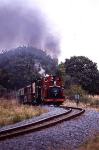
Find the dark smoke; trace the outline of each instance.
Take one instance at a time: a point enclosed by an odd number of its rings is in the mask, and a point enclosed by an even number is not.
[[[34,5],[35,6],[31,9],[25,5],[22,5],[21,0],[20,0],[20,4],[18,1],[14,0],[13,4],[12,2],[11,4],[11,0],[10,0],[9,4],[7,3],[3,3],[3,5],[1,1],[0,6],[0,49],[7,49],[14,48],[18,46],[27,45],[39,48],[47,51],[53,57],[57,57],[57,56],[59,53],[59,39],[53,34],[51,34],[51,29],[50,29],[45,17],[41,11]]]

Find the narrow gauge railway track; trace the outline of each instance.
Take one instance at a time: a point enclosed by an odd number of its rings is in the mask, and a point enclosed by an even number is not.
[[[28,133],[36,131],[43,129],[47,127],[49,127],[56,124],[56,123],[60,123],[60,122],[69,120],[81,115],[82,114],[86,111],[85,110],[80,108],[70,107],[61,106],[61,108],[63,108],[67,110],[66,112],[56,115],[42,119],[38,121],[35,121],[35,122],[24,125],[18,126],[19,127],[14,127],[12,128],[0,131],[0,141],[14,137]]]

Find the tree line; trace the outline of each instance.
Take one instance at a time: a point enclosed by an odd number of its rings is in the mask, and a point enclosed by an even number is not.
[[[36,78],[41,76],[40,71],[40,69],[44,69],[42,70],[47,74],[61,75],[64,81],[64,85],[65,89],[69,89],[72,85],[76,85],[81,86],[82,89],[91,94],[99,94],[99,71],[97,67],[97,64],[88,58],[84,56],[74,56],[69,59],[66,59],[64,63],[62,61],[58,66],[58,62],[57,59],[53,59],[43,51],[39,49],[31,47],[27,47],[23,46],[24,47],[19,47],[15,49],[8,51],[4,52],[1,54],[0,55],[0,89],[3,90],[5,89],[10,90],[8,89],[16,90],[29,84],[35,80],[36,80]]]

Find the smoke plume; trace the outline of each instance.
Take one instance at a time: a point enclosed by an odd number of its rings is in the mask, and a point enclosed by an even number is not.
[[[35,5],[35,1],[33,0],[34,4],[34,6],[30,8],[25,4],[25,0],[19,0],[21,1],[15,0],[11,1],[11,0],[7,1],[9,0],[3,2],[0,0],[0,49],[9,49],[14,48],[18,46],[26,45],[31,46],[42,49],[42,50],[46,51],[53,57],[57,57],[59,53],[59,40],[57,36],[53,33],[52,33],[48,22],[46,21],[47,19],[39,8]]]

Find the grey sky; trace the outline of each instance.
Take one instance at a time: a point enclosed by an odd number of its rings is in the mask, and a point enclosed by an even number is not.
[[[27,46],[27,45],[42,49],[43,50],[45,51],[53,57],[57,58],[60,51],[59,43],[59,36],[57,36],[55,32],[52,31],[52,28],[49,23],[45,14],[39,7],[35,0],[32,0],[32,2],[25,0],[7,0],[0,3],[0,51],[7,50],[18,47],[19,46],[23,46],[23,45]]]
[[[55,29],[60,32],[61,38],[61,55],[59,58],[60,61],[64,60],[67,56],[69,58],[70,56],[77,55],[83,55],[88,57],[94,61],[98,63],[98,67],[99,65],[99,0],[37,0],[43,9],[52,21],[55,26]]]
[[[60,54],[59,59],[60,61],[64,61],[64,59],[74,55],[83,55],[88,57],[98,64],[99,67],[99,0],[20,0],[20,2],[24,7],[24,5],[28,5],[28,7],[32,8],[35,6],[34,5],[41,9],[45,17],[47,22],[52,26],[53,30],[56,34],[56,35],[60,37],[61,41],[60,44],[61,52],[61,56]],[[12,0],[13,3],[15,0]],[[2,1],[0,0],[1,2],[2,4]],[[7,1],[9,0],[4,0]]]

